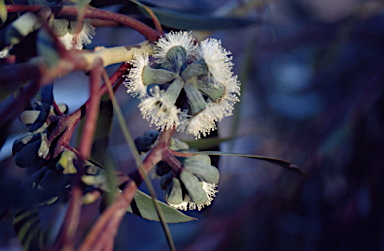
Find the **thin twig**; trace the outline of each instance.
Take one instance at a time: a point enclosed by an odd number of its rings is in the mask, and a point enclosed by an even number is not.
[[[147,175],[142,163],[139,152],[137,150],[133,140],[124,121],[124,117],[114,96],[111,84],[108,79],[106,71],[104,71],[104,79],[107,85],[108,90],[116,115],[124,136],[134,156],[136,163],[138,164],[140,173],[145,182],[151,196],[159,218],[166,236],[168,243],[172,249],[170,250],[175,250],[174,243],[163,213],[157,200],[157,196],[152,184]]]
[[[84,15],[84,18],[95,18],[105,20],[114,21],[123,25],[131,28],[137,31],[145,36],[148,40],[152,41],[156,41],[160,37],[160,33],[150,27],[139,21],[135,19],[128,16],[117,13],[99,9],[91,7],[86,7]],[[57,17],[64,16],[78,16],[78,9],[73,6],[52,6],[53,11]],[[43,5],[6,5],[7,12],[23,12],[27,11],[34,12],[38,11]]]

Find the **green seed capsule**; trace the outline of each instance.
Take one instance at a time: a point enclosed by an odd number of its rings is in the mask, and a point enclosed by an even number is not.
[[[183,201],[183,193],[180,181],[176,178],[172,178],[172,181],[168,187],[165,193],[165,199],[167,203],[173,204],[178,205],[176,204],[181,204]]]
[[[180,175],[180,179],[183,183],[192,201],[196,204],[204,204],[208,199],[206,192],[205,192],[200,183],[197,177],[193,174],[185,170],[183,170]]]

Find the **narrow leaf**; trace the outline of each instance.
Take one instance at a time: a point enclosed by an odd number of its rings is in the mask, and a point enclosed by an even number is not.
[[[113,117],[113,108],[111,100],[109,98],[108,94],[106,94],[101,98],[98,121],[97,119],[96,129],[92,151],[91,159],[102,164],[104,164],[103,156],[106,154],[107,147],[109,143],[109,137],[111,132]]]
[[[36,207],[31,208],[23,209],[16,212],[14,218],[13,225],[19,239],[25,250],[30,251],[34,251],[43,250],[43,238],[41,229],[41,225],[38,213]]]
[[[280,166],[287,169],[295,172],[304,176],[307,176],[307,173],[302,169],[296,165],[285,160],[274,158],[262,156],[253,155],[245,154],[229,153],[217,151],[206,151],[202,152],[196,152],[193,154],[200,155],[209,155],[230,156],[234,156],[252,158],[269,162]]]
[[[205,138],[198,140],[183,140],[183,142],[187,143],[190,148],[199,149],[197,150],[204,149],[209,149],[214,147],[218,147],[221,143],[232,140],[236,137],[222,138],[214,137],[216,138]]]
[[[163,8],[159,7],[155,7],[151,6],[150,8],[156,16],[162,25],[177,29],[188,30],[216,30],[225,29],[242,28],[251,25],[262,24],[262,22],[258,20],[248,19],[244,18],[230,17],[217,17],[204,14],[198,14],[186,12],[177,11]],[[149,17],[148,13],[143,8],[139,6],[140,11],[145,15]]]
[[[144,193],[138,190],[134,197],[134,198],[130,206],[127,210],[129,212],[146,219],[155,221],[159,221],[158,215],[155,208],[151,197]],[[160,201],[158,201],[161,209],[164,214],[167,223],[176,223],[192,221],[197,219],[184,214],[172,207]]]

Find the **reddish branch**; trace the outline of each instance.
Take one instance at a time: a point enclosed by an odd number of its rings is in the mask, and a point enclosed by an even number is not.
[[[155,30],[143,23],[139,21],[128,16],[112,12],[91,7],[86,7],[84,14],[84,18],[98,19],[117,22],[118,23],[131,28],[135,30],[144,35],[147,39],[151,41],[155,41],[159,38],[160,34]],[[58,17],[63,16],[78,16],[78,8],[73,6],[53,6],[52,10]],[[26,11],[35,12],[42,8],[42,5],[6,5],[7,12],[24,12]]]
[[[142,182],[143,178],[136,170],[135,172],[137,178],[136,180],[130,179],[127,183],[121,194],[114,203],[103,212],[87,236],[80,248],[81,251],[93,250],[97,247],[107,247],[110,241],[114,239],[121,221],[126,211],[138,189],[138,185]],[[163,159],[163,154],[169,150],[169,141],[175,130],[162,131],[159,136],[158,142],[150,151],[143,162],[143,166],[146,173],[149,173],[156,164]],[[103,238],[103,235],[108,232],[109,238]]]

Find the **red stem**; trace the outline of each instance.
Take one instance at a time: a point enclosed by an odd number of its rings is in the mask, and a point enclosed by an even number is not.
[[[84,14],[84,18],[95,18],[104,20],[113,21],[129,27],[135,30],[144,35],[147,39],[151,41],[155,41],[159,38],[160,34],[155,30],[141,22],[128,16],[112,12],[91,7],[86,7]],[[73,6],[53,6],[52,8],[54,13],[59,17],[62,15],[78,16],[78,8]],[[43,5],[6,5],[7,12],[23,12],[28,11],[35,12],[39,10]]]
[[[86,107],[87,114],[83,130],[83,134],[80,141],[78,149],[80,155],[83,159],[87,159],[90,157],[93,139],[94,139],[94,134],[96,130],[96,124],[98,116],[99,110],[101,93],[100,89],[101,81],[101,75],[103,68],[103,61],[99,58],[94,61],[94,65],[90,73],[90,97],[88,102],[87,100],[88,105]]]
[[[99,218],[85,239],[79,251],[93,250],[94,247],[107,245],[109,240],[113,239],[115,237],[118,228],[127,208],[132,201],[138,187],[134,180],[130,179],[127,183],[121,195],[111,206],[107,208]],[[143,162],[143,166],[146,173],[149,173],[154,166],[160,161],[162,161],[163,153],[168,150],[170,139],[175,130],[162,131],[159,136],[158,142],[150,151]],[[103,234],[107,231],[114,234],[107,239],[102,238]],[[141,176],[141,180],[136,180],[136,182],[140,183],[143,179]]]

